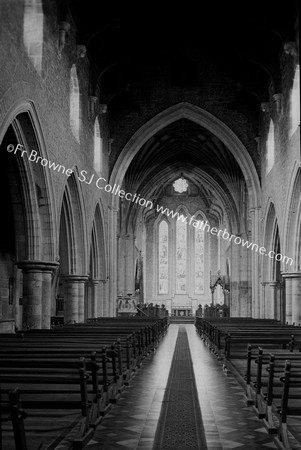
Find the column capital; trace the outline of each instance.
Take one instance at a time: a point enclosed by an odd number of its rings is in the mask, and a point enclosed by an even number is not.
[[[112,212],[110,213],[115,213],[115,215],[119,212],[119,208],[115,207],[113,207],[110,205],[108,205],[108,209]]]
[[[285,42],[283,47],[284,49],[285,54],[293,56],[297,56],[298,54],[296,43],[292,41],[289,41]]]
[[[59,266],[59,262],[55,261],[51,262],[35,260],[25,260],[17,262],[17,266],[25,272],[48,272],[46,271],[53,273]]]
[[[83,282],[87,281],[89,277],[86,275],[66,274],[68,275],[63,275],[63,279],[68,282]]]
[[[249,208],[249,213],[251,214],[255,214],[255,212],[259,212],[261,210],[261,206],[251,206],[253,207]]]

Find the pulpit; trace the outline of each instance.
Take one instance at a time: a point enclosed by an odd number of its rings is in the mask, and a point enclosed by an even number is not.
[[[130,294],[129,294],[125,296],[120,294],[117,298],[117,303],[116,307],[117,311],[117,316],[121,317],[122,316],[126,317],[127,316],[135,316],[137,313],[137,308],[138,298],[134,297]]]

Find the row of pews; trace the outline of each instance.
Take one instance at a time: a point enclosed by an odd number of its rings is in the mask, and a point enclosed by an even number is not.
[[[92,436],[96,427],[113,404],[117,402],[123,388],[128,384],[136,370],[148,354],[153,351],[168,328],[168,318],[156,319],[129,317],[127,318],[102,318],[86,324],[74,324],[56,327],[50,330],[30,330],[8,335],[0,333],[0,406],[1,410],[0,437],[0,450],[35,450],[54,449],[63,441],[65,448],[81,449]]]
[[[288,450],[301,448],[301,327],[290,325],[284,325],[277,321],[268,319],[236,318],[211,318],[207,319],[196,317],[195,324],[198,333],[218,359],[223,360],[223,367],[226,373],[231,372],[235,374],[245,389],[245,404],[253,408],[258,418],[262,419],[263,423],[269,434],[273,435],[278,448]]]

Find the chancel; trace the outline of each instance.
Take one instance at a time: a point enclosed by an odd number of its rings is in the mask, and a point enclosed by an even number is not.
[[[299,4],[296,0],[238,2],[234,0],[163,5],[72,0],[0,0],[0,197],[2,230],[0,241],[0,450],[132,449],[294,449],[301,448],[301,186],[300,115]]]

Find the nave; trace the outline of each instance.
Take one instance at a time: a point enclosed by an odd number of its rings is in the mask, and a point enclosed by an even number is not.
[[[0,450],[15,450],[9,411],[14,412],[18,450],[93,449],[151,448],[169,440],[167,423],[171,416],[165,399],[176,394],[176,385],[184,377],[188,395],[199,399],[189,417],[199,447],[201,428],[209,448],[275,448],[274,438],[266,433],[262,421],[244,401],[246,364],[250,362],[248,393],[265,402],[258,386],[257,366],[258,350],[253,347],[249,362],[246,358],[248,334],[258,335],[257,319],[262,327],[259,344],[264,346],[263,383],[267,383],[267,348],[301,329],[301,190],[299,6],[298,0],[244,2],[203,2],[200,16],[198,2],[155,9],[152,2],[139,9],[134,4],[75,0],[0,0],[0,168],[0,197],[2,225],[0,236],[0,352],[1,420]],[[232,330],[231,345],[215,332],[197,334],[192,324],[182,328],[171,321],[209,319],[240,320]],[[177,420],[181,410],[187,438],[192,439],[183,394],[171,412]],[[276,321],[276,328],[267,329],[265,321]],[[299,403],[299,417],[301,393],[293,390]],[[18,386],[20,393],[7,394]],[[279,404],[281,384],[276,393]]]
[[[198,401],[200,406],[207,445],[208,450],[237,449],[254,449],[277,448],[273,441],[262,424],[261,420],[257,418],[251,408],[246,406],[243,399],[244,390],[232,375],[226,375],[222,369],[222,362],[215,358],[198,335],[193,324],[171,324],[166,335],[161,342],[155,353],[148,356],[130,384],[123,392],[118,402],[100,424],[90,442],[86,445],[85,450],[113,450],[118,449],[157,450],[161,447],[153,447],[161,409],[179,329],[184,327],[187,332],[198,394]],[[198,447],[186,446],[181,446],[182,450]],[[65,446],[60,446],[57,450],[63,450]],[[176,447],[163,447],[173,449]],[[185,423],[185,415],[182,422]]]

